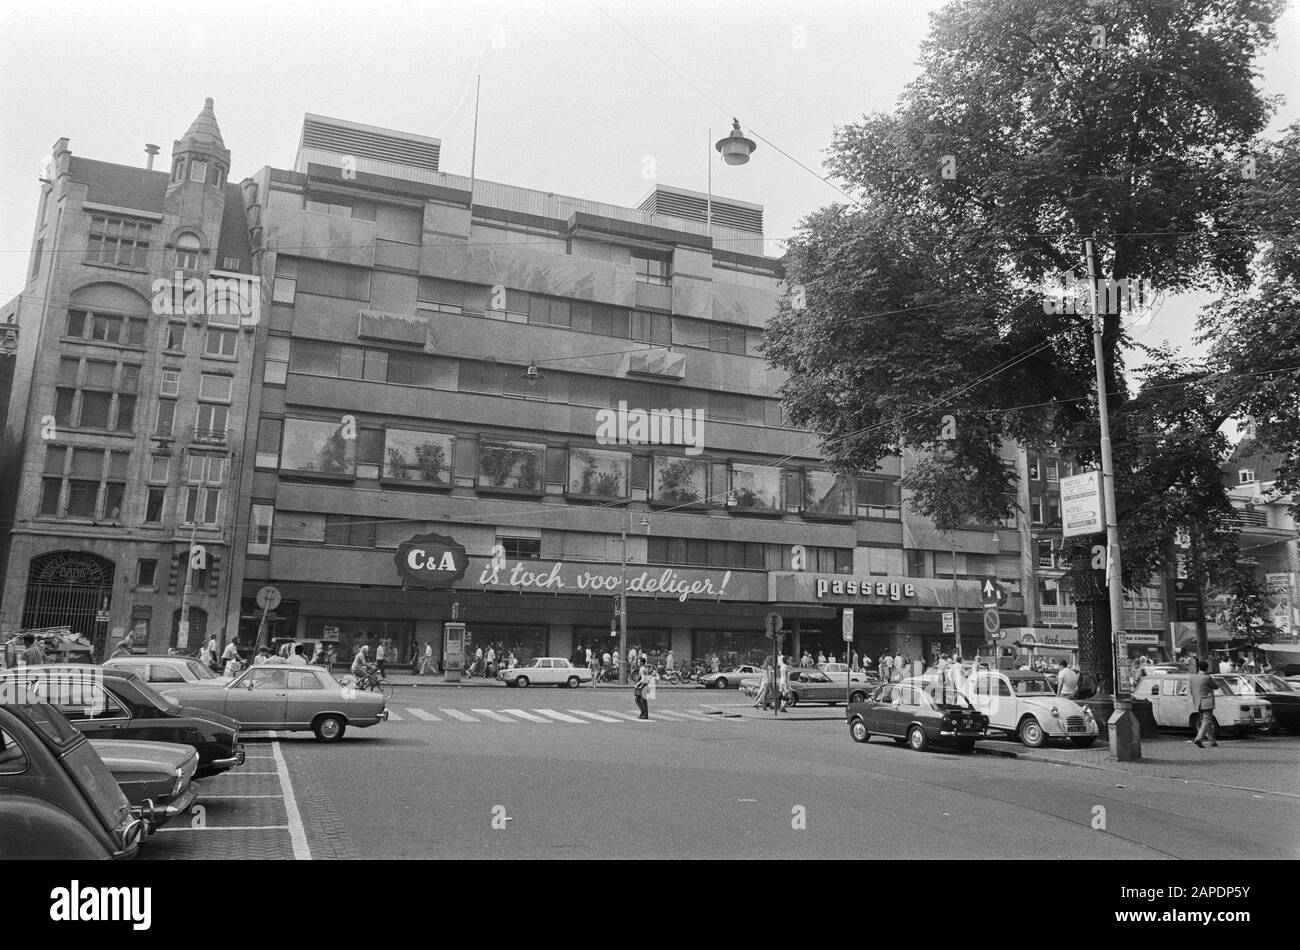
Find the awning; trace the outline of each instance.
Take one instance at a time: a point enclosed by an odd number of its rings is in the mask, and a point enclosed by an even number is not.
[[[1300,656],[1300,644],[1260,644],[1255,648],[1267,652],[1288,655]]]

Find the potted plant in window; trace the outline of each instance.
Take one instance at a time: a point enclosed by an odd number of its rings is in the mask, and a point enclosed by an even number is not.
[[[445,450],[442,446],[432,443],[425,443],[415,447],[415,454],[423,481],[439,484],[444,482],[443,474],[447,467]]]
[[[697,471],[696,463],[688,459],[679,459],[665,464],[659,474],[659,482],[656,497],[659,501],[674,504],[686,504],[698,502],[701,496],[695,485],[693,478]]]

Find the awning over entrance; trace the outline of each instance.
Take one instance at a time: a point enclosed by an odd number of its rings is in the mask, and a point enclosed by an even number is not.
[[[1300,659],[1300,644],[1260,644],[1257,648],[1268,653],[1278,654],[1285,656],[1293,656]]]

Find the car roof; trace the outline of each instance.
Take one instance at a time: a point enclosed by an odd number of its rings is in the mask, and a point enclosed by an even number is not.
[[[1041,678],[1044,674],[1043,672],[1028,670],[1007,670],[1003,671],[989,671],[992,672],[1000,672],[1012,679],[1034,679]]]

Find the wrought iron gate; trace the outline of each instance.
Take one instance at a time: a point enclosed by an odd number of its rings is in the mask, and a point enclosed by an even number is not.
[[[109,608],[115,571],[114,562],[83,552],[58,552],[36,557],[31,560],[22,618],[23,629],[64,626],[96,643],[97,632],[102,636],[105,631],[97,629],[96,614]]]

